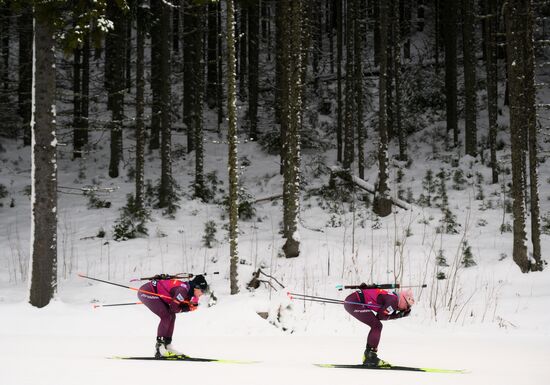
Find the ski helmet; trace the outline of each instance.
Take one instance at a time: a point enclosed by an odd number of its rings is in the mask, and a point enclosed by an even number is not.
[[[208,287],[208,284],[204,276],[202,275],[197,275],[192,279],[191,283],[193,287],[199,289],[203,291],[207,291]]]
[[[398,295],[399,299],[398,304],[398,308],[401,310],[405,310],[411,307],[415,304],[414,296],[413,293],[412,289],[408,288],[406,289],[402,289],[399,293]]]

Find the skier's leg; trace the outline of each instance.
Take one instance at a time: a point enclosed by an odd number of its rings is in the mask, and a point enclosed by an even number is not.
[[[374,312],[359,304],[345,303],[344,306],[346,310],[354,317],[363,323],[369,326],[370,330],[367,339],[367,345],[363,357],[363,364],[375,366],[380,364],[381,360],[377,356],[377,350],[379,343],[383,326],[381,321],[376,316]],[[353,300],[349,300],[349,302],[354,302]]]
[[[144,305],[160,318],[160,321],[157,330],[157,335],[155,349],[156,347],[156,356],[165,356],[168,349],[166,348],[168,344],[170,344],[172,337],[176,315],[170,311],[168,305],[159,297],[140,292],[139,291],[138,297]],[[145,284],[141,288],[146,291],[153,291],[149,284]]]

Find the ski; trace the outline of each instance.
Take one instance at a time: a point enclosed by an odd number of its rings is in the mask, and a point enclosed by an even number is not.
[[[376,366],[369,366],[358,364],[314,364],[319,367],[330,368],[357,369],[382,370],[412,371],[418,372],[439,373],[466,373],[465,370],[430,368],[413,367],[392,365]]]
[[[195,362],[215,362],[219,363],[242,364],[248,364],[255,363],[258,361],[233,360],[212,358],[196,357],[191,357],[182,355],[180,356],[163,357],[143,356],[120,356],[110,357],[111,359],[128,360],[141,360],[164,361],[172,361]]]

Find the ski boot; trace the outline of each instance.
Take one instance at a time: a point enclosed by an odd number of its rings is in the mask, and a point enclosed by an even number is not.
[[[363,360],[362,364],[365,366],[373,367],[377,366],[381,367],[382,366],[390,366],[390,364],[380,359],[377,355],[377,350],[369,347],[367,346],[363,356]]]
[[[155,354],[155,358],[184,358],[188,356],[178,351],[171,345],[172,339],[171,337],[157,337],[157,341],[155,346],[156,350]]]

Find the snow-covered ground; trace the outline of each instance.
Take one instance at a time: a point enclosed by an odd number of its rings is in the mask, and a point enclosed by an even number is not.
[[[467,369],[467,374],[450,374],[333,369],[316,367],[312,363],[357,363],[363,348],[366,329],[341,316],[323,318],[320,314],[308,321],[317,323],[316,332],[289,335],[278,330],[264,321],[247,308],[245,300],[228,300],[226,304],[179,316],[175,334],[178,347],[191,355],[260,361],[252,364],[131,361],[107,359],[117,355],[151,355],[156,319],[144,308],[107,309],[92,310],[90,305],[56,302],[42,311],[21,303],[0,305],[2,324],[0,335],[0,359],[1,383],[13,385],[116,384],[122,383],[145,384],[162,381],[209,384],[354,384],[369,383],[400,384],[407,383],[430,384],[547,384],[550,353],[550,339],[548,328],[520,330],[498,329],[491,325],[469,328],[446,324],[436,325],[417,316],[397,322],[386,323],[381,348],[381,356],[397,364]],[[339,308],[331,308],[330,312],[344,312]]]
[[[59,150],[58,266],[59,284],[56,300],[41,310],[26,304],[30,229],[30,200],[25,193],[30,183],[30,153],[17,142],[1,139],[5,152],[0,152],[0,183],[9,191],[0,208],[0,385],[45,385],[150,384],[162,381],[205,385],[290,384],[391,384],[547,385],[550,381],[550,267],[539,273],[522,274],[512,260],[512,233],[500,231],[501,224],[512,224],[511,213],[503,213],[506,199],[501,184],[490,184],[490,169],[479,159],[461,158],[458,167],[452,167],[441,139],[445,133],[444,122],[436,122],[411,136],[408,149],[414,160],[400,183],[392,182],[392,193],[409,188],[415,200],[419,199],[427,169],[437,174],[442,167],[451,172],[447,185],[450,207],[459,225],[457,234],[437,233],[442,210],[413,204],[411,210],[400,210],[385,218],[377,218],[357,198],[354,212],[344,205],[307,196],[310,189],[326,185],[328,177],[317,164],[335,165],[335,151],[303,150],[303,188],[300,223],[301,255],[292,261],[278,256],[283,242],[279,233],[282,212],[281,200],[264,200],[256,205],[256,219],[240,222],[239,252],[242,260],[239,269],[240,295],[229,296],[229,266],[224,211],[220,206],[189,199],[194,167],[193,155],[174,156],[173,174],[184,193],[175,219],[167,219],[154,209],[148,237],[122,242],[113,241],[113,225],[135,184],[127,175],[133,161],[131,131],[125,139],[125,162],[116,181],[108,178],[108,134],[95,131],[93,141],[97,145],[84,162],[72,161],[70,145]],[[131,361],[113,360],[113,356],[153,355],[157,318],[142,305],[93,309],[93,305],[137,301],[135,291],[78,278],[78,273],[137,287],[130,279],[160,273],[205,272],[219,302],[208,308],[207,297],[198,312],[178,315],[173,344],[188,355],[258,361],[253,364]],[[428,284],[424,290],[416,290],[417,304],[409,318],[385,322],[379,352],[382,359],[398,365],[467,370],[467,374],[446,374],[332,369],[316,367],[314,363],[360,363],[369,328],[352,318],[338,305],[289,301],[286,291],[343,299],[350,291],[336,291],[336,284],[393,283],[396,277],[405,285]],[[282,193],[278,157],[265,154],[257,144],[242,140],[239,146],[243,184],[255,200]],[[211,132],[205,144],[205,172],[216,171],[226,190],[227,147]],[[550,162],[544,136],[539,178],[541,215],[550,215]],[[97,197],[113,203],[110,209],[87,209],[88,200],[78,189],[87,186],[115,188],[110,194],[98,192]],[[262,286],[253,293],[245,288],[254,271],[260,268],[284,284],[285,288]],[[374,184],[377,172],[375,158],[376,138],[368,139],[366,182]],[[213,249],[201,245],[206,221],[215,220],[218,229]],[[147,155],[145,179],[158,180],[158,157]],[[463,240],[469,243],[476,265],[465,269],[461,265]],[[499,142],[509,143],[505,111],[500,118]],[[467,178],[461,189],[453,189],[452,174],[459,168]],[[550,236],[542,234],[543,258],[549,260]],[[486,111],[479,111],[480,138],[486,135]],[[185,147],[185,136],[174,134],[173,149]],[[505,168],[509,159],[506,144],[498,156]],[[540,90],[539,100],[548,104],[549,88]],[[449,266],[437,266],[436,259],[441,250]],[[215,117],[207,116],[206,127],[214,127]],[[500,179],[509,184],[512,177],[504,172]],[[392,165],[392,180],[397,181],[397,170]],[[476,200],[481,185],[485,199]],[[437,273],[444,273],[447,279],[436,280]],[[267,321],[256,312],[269,313]],[[260,126],[262,133],[273,128]],[[393,144],[389,153],[397,153]],[[96,236],[105,230],[105,238]]]
[[[241,295],[229,296],[227,246],[221,226],[221,208],[184,198],[175,220],[166,219],[154,211],[148,237],[124,242],[112,241],[112,224],[119,214],[115,209],[86,209],[86,196],[60,194],[59,224],[59,285],[57,299],[44,309],[35,309],[26,303],[27,284],[22,278],[28,258],[29,201],[21,192],[28,183],[28,158],[24,152],[18,161],[9,158],[2,169],[2,181],[17,199],[13,208],[4,199],[0,224],[0,347],[0,384],[13,385],[115,384],[122,382],[144,384],[162,380],[209,384],[347,384],[373,382],[388,384],[548,384],[550,349],[550,269],[541,273],[521,274],[511,258],[511,233],[499,233],[503,209],[498,209],[499,187],[484,183],[486,196],[494,201],[494,209],[480,210],[471,186],[462,191],[449,190],[451,205],[461,225],[459,235],[438,234],[435,230],[440,214],[439,209],[414,207],[382,219],[369,216],[367,209],[358,208],[353,226],[353,213],[329,214],[321,209],[316,198],[304,199],[301,218],[302,255],[292,261],[276,256],[282,244],[278,231],[281,203],[264,202],[257,204],[258,221],[242,222],[239,248],[243,261],[239,266]],[[205,302],[199,311],[178,315],[173,343],[185,353],[196,356],[259,361],[253,364],[123,361],[108,358],[118,356],[153,354],[157,318],[141,305],[93,309],[93,305],[136,301],[135,291],[78,278],[77,272],[127,285],[139,286],[129,280],[159,272],[221,272],[208,276],[219,303],[209,308]],[[404,284],[426,283],[428,287],[416,293],[418,301],[410,318],[385,322],[379,351],[381,358],[398,365],[468,370],[466,374],[446,374],[332,369],[316,367],[313,363],[359,363],[369,329],[352,318],[338,305],[289,301],[287,291],[342,299],[348,292],[335,290],[336,283],[393,282],[394,271],[402,266]],[[240,155],[248,158],[253,166],[246,168],[243,177],[256,199],[279,192],[280,181],[274,157],[265,157],[253,143],[242,145]],[[120,208],[133,185],[130,180],[108,181],[100,155],[96,160],[79,180],[74,163],[66,159],[61,160],[59,185],[81,187],[94,178],[103,186],[116,186],[120,189],[104,197]],[[260,267],[286,285],[277,291],[264,285],[254,293],[244,289],[253,271]],[[470,242],[477,265],[469,268],[452,267],[463,236]],[[207,147],[209,170],[219,169],[219,178],[224,180],[225,148],[210,142]],[[216,245],[210,250],[201,245],[205,222],[211,218],[219,223]],[[449,279],[436,281],[435,255],[442,248],[450,266],[444,269]],[[177,161],[174,168],[181,182],[191,179],[192,159]],[[417,196],[427,162],[406,175]],[[541,165],[541,202],[547,211],[548,171]],[[5,158],[12,157],[14,143],[7,142]],[[549,248],[549,237],[543,234],[543,251]],[[94,237],[101,227],[106,231],[106,238]],[[271,323],[256,314],[268,311]],[[473,165],[483,173],[487,167]],[[466,158],[463,168],[471,167]]]

